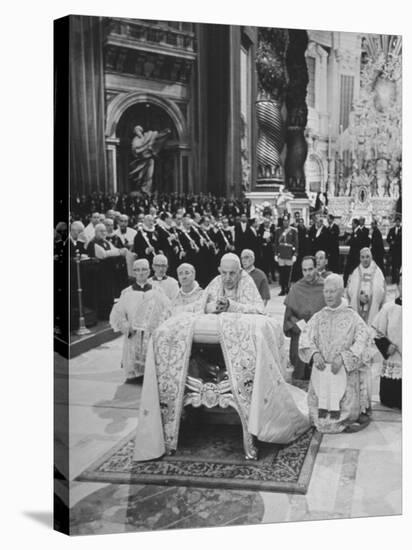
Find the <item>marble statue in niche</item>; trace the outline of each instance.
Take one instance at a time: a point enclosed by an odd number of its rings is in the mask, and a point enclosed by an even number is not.
[[[133,158],[129,166],[129,179],[134,190],[147,193],[151,193],[152,189],[153,176],[155,164],[155,158],[165,144],[172,130],[168,129],[160,131],[153,131],[149,130],[145,132],[142,127],[138,125],[134,129],[134,136],[132,140],[131,147]]]

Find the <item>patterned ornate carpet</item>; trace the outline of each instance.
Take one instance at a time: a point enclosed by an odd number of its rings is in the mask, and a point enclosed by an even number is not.
[[[76,481],[93,481],[113,483],[140,484],[150,484],[178,486],[242,489],[306,494],[314,463],[321,441],[321,435],[312,429],[291,444],[284,446],[258,442],[259,458],[256,462],[244,460],[241,428],[237,425],[202,425],[201,429],[196,425],[183,423],[179,439],[179,448],[175,455],[158,460],[139,463],[132,461],[135,432],[131,434],[79,476]]]

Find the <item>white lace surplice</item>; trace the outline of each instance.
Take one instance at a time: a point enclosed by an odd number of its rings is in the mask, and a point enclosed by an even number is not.
[[[379,267],[373,260],[369,268],[365,268],[361,265],[357,267],[349,277],[347,288],[347,294],[349,302],[353,309],[359,313],[368,325],[370,325],[382,306],[385,300],[386,290],[386,285],[384,277]],[[369,302],[366,306],[361,304],[360,299],[361,292],[366,293],[369,297]]]
[[[402,379],[402,306],[392,302],[385,304],[374,320],[372,325],[376,330],[378,338],[385,337],[397,348],[394,354],[383,360],[383,363],[381,375],[386,378],[393,379]]]
[[[168,276],[164,279],[159,280],[154,277],[149,278],[148,282],[155,288],[164,292],[165,295],[171,300],[173,300],[178,292],[179,288],[177,280],[172,277]]]
[[[132,378],[143,374],[149,338],[154,330],[166,319],[170,316],[170,300],[166,297],[162,291],[154,289],[145,292],[135,291],[129,286],[122,292],[118,302],[113,307],[110,316],[110,325],[116,333],[118,331],[124,333],[124,340],[122,358],[121,363],[127,378]],[[128,335],[129,329],[136,330],[136,333],[129,337]]]

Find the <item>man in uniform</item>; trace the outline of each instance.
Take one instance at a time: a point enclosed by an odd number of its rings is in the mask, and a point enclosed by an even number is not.
[[[391,258],[392,264],[392,284],[398,284],[399,280],[399,271],[402,264],[402,232],[401,221],[400,217],[396,217],[395,222],[395,226],[390,229],[387,236],[387,241],[389,245],[390,249]]]
[[[279,275],[281,290],[279,295],[283,296],[287,294],[289,290],[292,266],[296,260],[298,253],[298,233],[296,229],[290,226],[290,220],[289,215],[284,215],[282,222],[282,227],[278,228],[275,232],[274,246],[275,260],[279,266]]]

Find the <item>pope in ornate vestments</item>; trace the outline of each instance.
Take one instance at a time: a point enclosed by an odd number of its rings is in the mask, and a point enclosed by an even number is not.
[[[166,321],[155,331],[149,344],[134,453],[134,460],[150,460],[177,449],[179,430],[191,351],[193,341],[206,342],[209,337],[216,338],[222,349],[232,396],[244,430],[262,441],[277,443],[290,443],[310,427],[305,392],[286,383],[283,374],[286,364],[286,356],[282,331],[278,323],[263,313],[264,305],[253,279],[241,269],[239,258],[233,254],[227,254],[222,257],[219,275],[204,290],[201,312],[179,314]]]
[[[170,316],[170,301],[162,291],[153,288],[147,281],[150,270],[148,261],[144,259],[135,260],[133,268],[136,275],[136,282],[122,291],[119,299],[113,307],[110,316],[110,324],[115,332],[119,331],[124,334],[124,340],[121,365],[125,371],[126,381],[143,375],[149,339],[155,329],[166,319]]]
[[[349,303],[368,325],[372,323],[385,301],[386,291],[386,283],[382,272],[372,259],[372,255],[369,248],[363,248],[360,252],[360,264],[349,277],[347,288],[347,292]]]
[[[302,333],[299,344],[299,353],[303,361],[313,363],[311,378],[308,393],[308,403],[311,420],[319,431],[325,433],[338,433],[344,431],[355,431],[367,425],[369,418],[367,414],[370,408],[369,381],[371,360],[376,352],[367,326],[356,311],[352,309],[343,298],[343,281],[339,275],[333,274],[325,279],[324,291],[326,306],[311,318]]]

